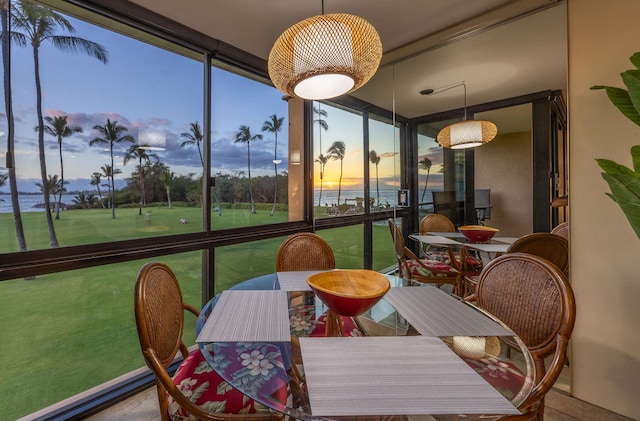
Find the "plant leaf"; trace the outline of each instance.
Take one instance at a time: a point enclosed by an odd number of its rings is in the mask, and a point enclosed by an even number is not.
[[[640,145],[636,145],[631,147],[631,152],[633,165],[636,177],[640,179]]]
[[[634,64],[635,67],[640,70],[640,52],[635,52],[630,58],[631,63]]]
[[[640,70],[630,70],[620,74],[623,80],[628,89],[628,93],[636,111],[640,110]]]
[[[619,164],[614,161],[606,159],[596,159],[596,161],[601,168],[608,174],[625,174],[630,176],[634,176],[634,172],[626,166]]]
[[[610,100],[626,117],[636,124],[640,126],[640,115],[634,106],[629,94],[627,90],[615,87],[598,85],[591,87],[592,90],[605,89]]]
[[[602,172],[602,176],[608,184],[611,190],[607,195],[618,204],[638,238],[640,238],[640,180],[631,176],[620,174],[616,176]]]

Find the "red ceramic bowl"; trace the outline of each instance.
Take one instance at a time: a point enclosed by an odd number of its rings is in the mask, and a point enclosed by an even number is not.
[[[474,243],[484,243],[490,240],[499,230],[495,228],[479,225],[468,225],[459,227],[458,230],[466,237],[469,242]]]
[[[381,273],[369,270],[335,270],[316,274],[308,277],[307,282],[316,295],[336,314],[344,316],[357,316],[367,311],[381,299],[390,288],[389,280]]]

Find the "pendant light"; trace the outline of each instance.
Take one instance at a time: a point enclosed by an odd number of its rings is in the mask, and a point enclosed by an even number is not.
[[[424,90],[420,92],[423,95],[430,95],[435,94],[460,86],[464,86],[464,120],[459,122],[454,123],[442,129],[437,136],[437,142],[442,146],[446,148],[457,149],[461,149],[480,146],[494,139],[497,134],[497,128],[495,124],[489,121],[477,120],[467,120],[467,102],[466,85],[464,81],[441,88]]]
[[[366,83],[376,72],[382,56],[382,45],[378,33],[370,23],[361,17],[342,13],[324,15],[324,1],[321,15],[311,17],[295,24],[282,33],[273,46],[268,59],[269,76],[277,89],[290,96],[313,100],[328,99],[354,91]]]

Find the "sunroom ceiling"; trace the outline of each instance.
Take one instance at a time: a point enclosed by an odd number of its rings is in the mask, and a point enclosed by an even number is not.
[[[556,0],[324,0],[324,13],[344,12],[358,15],[370,21],[379,32],[384,50],[382,64],[377,75],[366,85],[351,95],[395,112],[406,117],[414,117],[460,107],[464,104],[462,88],[426,98],[418,93],[422,89],[439,87],[462,81],[467,85],[467,106],[541,91],[566,89],[567,59],[566,16],[565,1]],[[321,13],[323,0],[180,0],[179,5],[173,0],[132,0],[132,2],[266,60],[273,43],[282,31],[296,22]]]

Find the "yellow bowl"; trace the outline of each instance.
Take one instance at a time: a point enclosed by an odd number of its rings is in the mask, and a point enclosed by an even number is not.
[[[390,288],[390,281],[381,273],[369,270],[335,270],[316,274],[308,277],[307,282],[316,295],[336,314],[344,316],[357,316],[368,310],[380,300]]]
[[[458,228],[459,231],[466,237],[469,242],[474,243],[483,243],[488,241],[500,230],[498,229],[481,225],[466,225]]]

